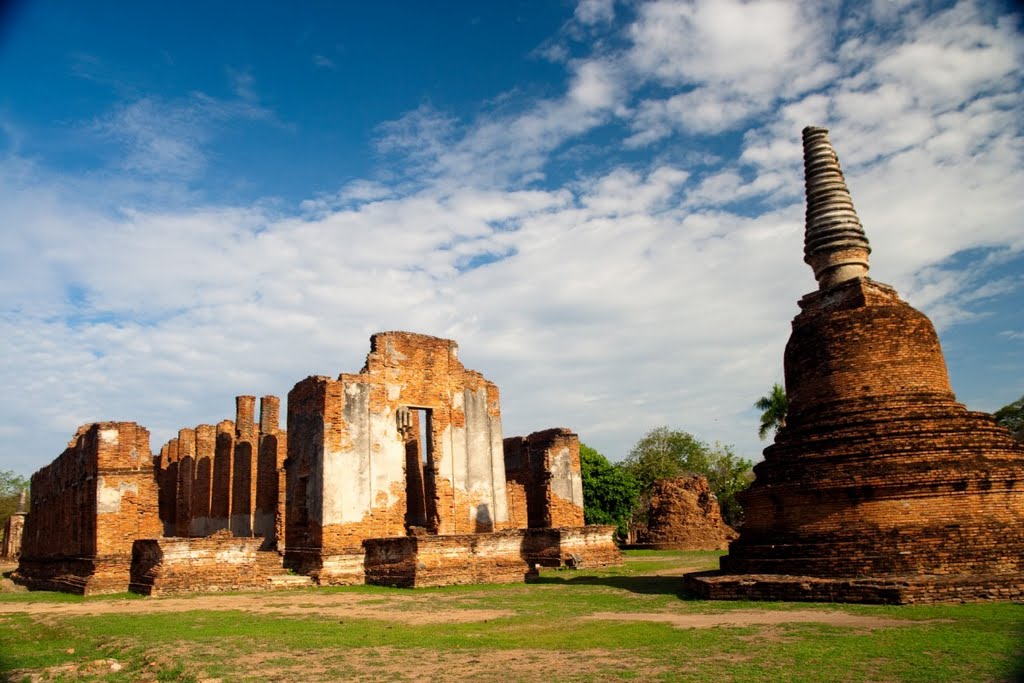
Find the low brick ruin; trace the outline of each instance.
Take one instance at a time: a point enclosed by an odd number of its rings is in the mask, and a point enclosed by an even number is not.
[[[687,575],[687,587],[702,597],[717,599],[811,600],[896,603],[998,599],[1024,600],[1024,448],[988,414],[968,411],[954,399],[936,332],[928,319],[900,299],[893,288],[866,278],[869,249],[825,129],[809,128],[804,130],[804,154],[807,177],[807,224],[804,255],[819,282],[819,290],[803,297],[785,353],[785,376],[789,407],[786,423],[755,468],[756,482],[739,497],[747,519],[718,571]]]
[[[17,560],[20,556],[25,518],[27,514],[26,507],[26,495],[27,491],[23,489],[20,495],[19,505],[17,509],[5,522],[2,539],[0,543],[0,559],[9,560]]]
[[[24,549],[14,580],[30,587],[88,593],[132,590],[143,594],[284,587],[293,585],[378,583],[413,587],[459,583],[522,581],[540,565],[599,566],[622,563],[609,526],[584,526],[578,437],[566,428],[503,439],[497,386],[461,365],[454,341],[404,332],[375,334],[361,373],[303,379],[289,392],[288,432],[279,429],[279,400],[271,395],[261,398],[259,423],[255,421],[255,396],[238,396],[234,420],[182,429],[153,457],[147,430],[132,423],[99,423],[82,426],[62,456],[32,477],[32,502],[25,529]]]
[[[650,493],[646,526],[639,531],[636,544],[629,547],[669,550],[723,550],[739,535],[723,521],[718,501],[712,492],[705,477],[693,475],[655,481]]]

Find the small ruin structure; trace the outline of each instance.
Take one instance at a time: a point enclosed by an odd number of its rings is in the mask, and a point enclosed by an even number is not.
[[[237,396],[234,420],[182,429],[155,455],[150,452],[148,431],[133,423],[99,423],[83,426],[60,458],[33,475],[31,509],[26,520],[24,549],[14,580],[29,587],[91,593],[131,590],[145,594],[311,585],[372,583],[412,587],[465,583],[522,581],[540,566],[621,564],[610,526],[584,526],[578,436],[564,427],[503,439],[498,387],[459,362],[456,342],[403,331],[373,334],[366,362],[360,373],[309,377],[297,383],[288,396],[287,432],[279,428],[280,401],[272,395],[261,398],[259,422],[255,421],[255,396]]]
[[[18,509],[5,521],[2,539],[0,543],[0,559],[15,560],[20,558],[24,524],[26,513],[26,503],[27,489],[23,488],[20,494]]]
[[[739,498],[747,519],[717,571],[686,575],[686,586],[701,597],[716,599],[797,600],[881,603],[1024,599],[1024,448],[988,414],[969,411],[954,399],[936,332],[928,318],[901,300],[894,289],[867,277],[870,248],[825,128],[808,127],[803,132],[807,206],[804,255],[820,287],[802,298],[785,353],[785,378],[789,407],[785,424],[754,469],[757,479]]]
[[[738,536],[737,532],[722,520],[720,506],[705,477],[695,475],[656,480],[649,493],[646,522],[638,532],[635,543],[630,548],[646,548],[662,550],[723,550]]]

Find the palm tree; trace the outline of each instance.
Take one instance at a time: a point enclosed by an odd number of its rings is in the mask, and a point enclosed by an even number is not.
[[[769,395],[759,398],[753,406],[762,411],[758,435],[763,441],[770,432],[776,432],[785,426],[786,415],[788,408],[788,399],[783,386],[775,382]]]

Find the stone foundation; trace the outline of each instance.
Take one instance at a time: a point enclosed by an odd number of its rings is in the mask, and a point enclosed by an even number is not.
[[[615,527],[594,525],[570,528],[510,530],[488,534],[472,534],[374,539],[365,540],[365,579],[368,584],[410,588],[481,583],[518,583],[536,575],[536,566],[598,567],[621,564],[622,558],[612,539]]]
[[[959,575],[924,575],[914,574],[841,579],[806,576],[759,574],[729,575],[712,571],[687,574],[684,579],[686,589],[703,599],[829,602],[876,604],[904,604],[944,602],[1013,601],[1024,601],[1024,577],[1019,574],[963,576]]]
[[[621,553],[613,540],[616,527],[604,525],[587,525],[589,526],[525,530],[523,553],[529,563],[549,567],[566,566],[576,568],[590,568],[621,565],[623,561]]]
[[[136,540],[133,546],[130,591],[146,595],[157,595],[175,593],[208,592],[267,589],[281,587],[271,581],[272,577],[284,573],[280,564],[280,556],[274,552],[259,552],[263,538],[234,538],[223,533],[204,538],[171,538]]]
[[[368,584],[409,588],[482,583],[512,583],[523,582],[532,569],[522,554],[523,530],[510,530],[487,534],[466,534],[435,536],[416,536],[366,540],[365,580]]]
[[[92,595],[127,592],[129,584],[129,575],[130,555],[115,555],[96,557],[64,557],[54,556],[42,558],[21,558],[18,568],[11,578],[18,584],[33,590],[48,590],[65,592],[82,595]]]

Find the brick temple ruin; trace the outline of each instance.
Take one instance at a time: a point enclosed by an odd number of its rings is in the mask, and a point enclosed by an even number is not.
[[[637,530],[636,541],[628,548],[666,550],[724,550],[739,534],[723,521],[719,504],[705,477],[696,475],[655,480],[649,495],[646,522]]]
[[[5,521],[2,537],[0,541],[0,559],[7,560],[17,560],[20,556],[24,522],[27,513],[26,508],[26,502],[27,490],[23,488],[20,494],[18,509]]]
[[[880,603],[1024,599],[1024,448],[988,414],[968,411],[954,399],[936,332],[928,318],[902,301],[893,288],[867,278],[869,247],[825,128],[805,128],[803,136],[807,205],[804,255],[819,284],[819,290],[803,297],[783,359],[789,407],[786,423],[755,468],[756,481],[739,497],[747,519],[717,571],[686,575],[687,587],[701,597],[716,599],[796,600]]]
[[[540,566],[600,566],[622,563],[611,526],[584,526],[578,437],[566,428],[503,439],[498,387],[459,362],[456,342],[402,331],[374,334],[365,365],[360,373],[309,377],[297,383],[288,396],[287,431],[279,429],[279,399],[263,396],[257,423],[254,396],[237,397],[235,419],[183,429],[154,455],[150,450],[148,430],[131,422],[104,422],[81,426],[63,454],[32,477],[32,497],[15,581],[33,588],[62,590],[86,594],[130,590],[146,594],[318,584],[374,584],[411,587],[467,583],[523,581]]]

